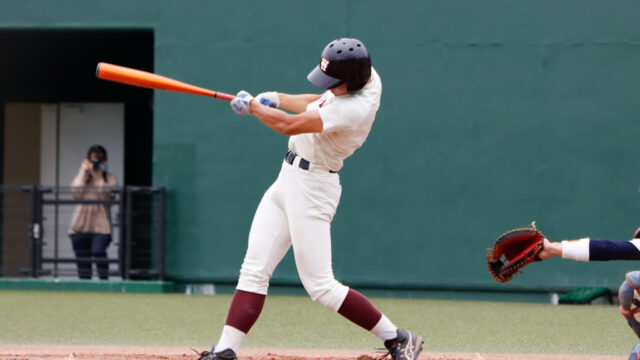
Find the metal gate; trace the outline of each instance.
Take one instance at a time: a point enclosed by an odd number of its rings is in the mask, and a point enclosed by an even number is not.
[[[124,279],[164,279],[165,263],[166,192],[164,187],[141,187],[131,186],[94,189],[106,195],[95,199],[85,199],[74,195],[74,189],[70,187],[48,187],[31,185],[27,186],[0,186],[2,230],[0,234],[0,276],[61,277],[73,277],[77,275],[76,264],[108,264],[108,276]],[[84,257],[76,257],[67,235],[69,226],[70,213],[79,206],[99,206],[105,208],[111,219],[111,232],[112,240],[106,258]]]

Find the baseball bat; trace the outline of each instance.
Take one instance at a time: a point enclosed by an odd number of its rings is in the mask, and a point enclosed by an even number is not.
[[[167,77],[144,71],[103,62],[99,62],[96,69],[96,76],[101,79],[140,87],[186,93],[212,97],[228,101],[231,101],[235,96],[221,92],[199,87]]]

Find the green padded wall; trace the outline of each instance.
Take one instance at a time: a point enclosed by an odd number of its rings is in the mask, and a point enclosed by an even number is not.
[[[529,224],[533,219],[551,240],[587,236],[627,240],[640,223],[640,154],[638,150],[640,101],[640,4],[636,1],[555,0],[521,1],[493,0],[388,1],[378,0],[326,1],[226,1],[33,0],[0,2],[0,29],[152,29],[155,36],[155,72],[198,85],[232,93],[244,89],[254,93],[269,90],[297,93],[316,91],[305,79],[327,41],[343,35],[363,39],[383,80],[382,106],[367,143],[346,162],[342,172],[343,196],[332,229],[335,274],[348,285],[390,288],[502,289],[541,290],[583,285],[617,286],[637,263],[629,262],[587,264],[554,260],[534,265],[507,286],[496,284],[488,276],[484,256],[494,239],[508,229]],[[154,133],[153,184],[168,186],[168,276],[177,281],[233,283],[237,278],[253,213],[264,191],[277,176],[288,139],[269,130],[252,117],[237,117],[222,100],[157,91],[154,98]],[[273,278],[275,284],[298,284],[295,266],[289,254]]]

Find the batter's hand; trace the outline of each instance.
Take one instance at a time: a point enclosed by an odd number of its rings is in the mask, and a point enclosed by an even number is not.
[[[279,107],[280,103],[280,99],[278,93],[276,92],[263,92],[256,96],[255,99],[257,102],[263,105],[275,108]]]
[[[253,101],[253,96],[246,91],[242,90],[242,91],[238,92],[236,96],[230,103],[231,108],[239,115],[250,115],[250,103],[252,99]]]

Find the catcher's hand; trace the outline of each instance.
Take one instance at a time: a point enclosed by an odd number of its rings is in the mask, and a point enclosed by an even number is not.
[[[544,235],[536,229],[533,223],[532,227],[516,229],[509,231],[498,238],[495,243],[493,249],[488,249],[487,258],[489,272],[496,281],[505,283],[511,280],[512,277],[519,272],[521,268],[535,261],[542,260],[537,256],[543,248]]]

